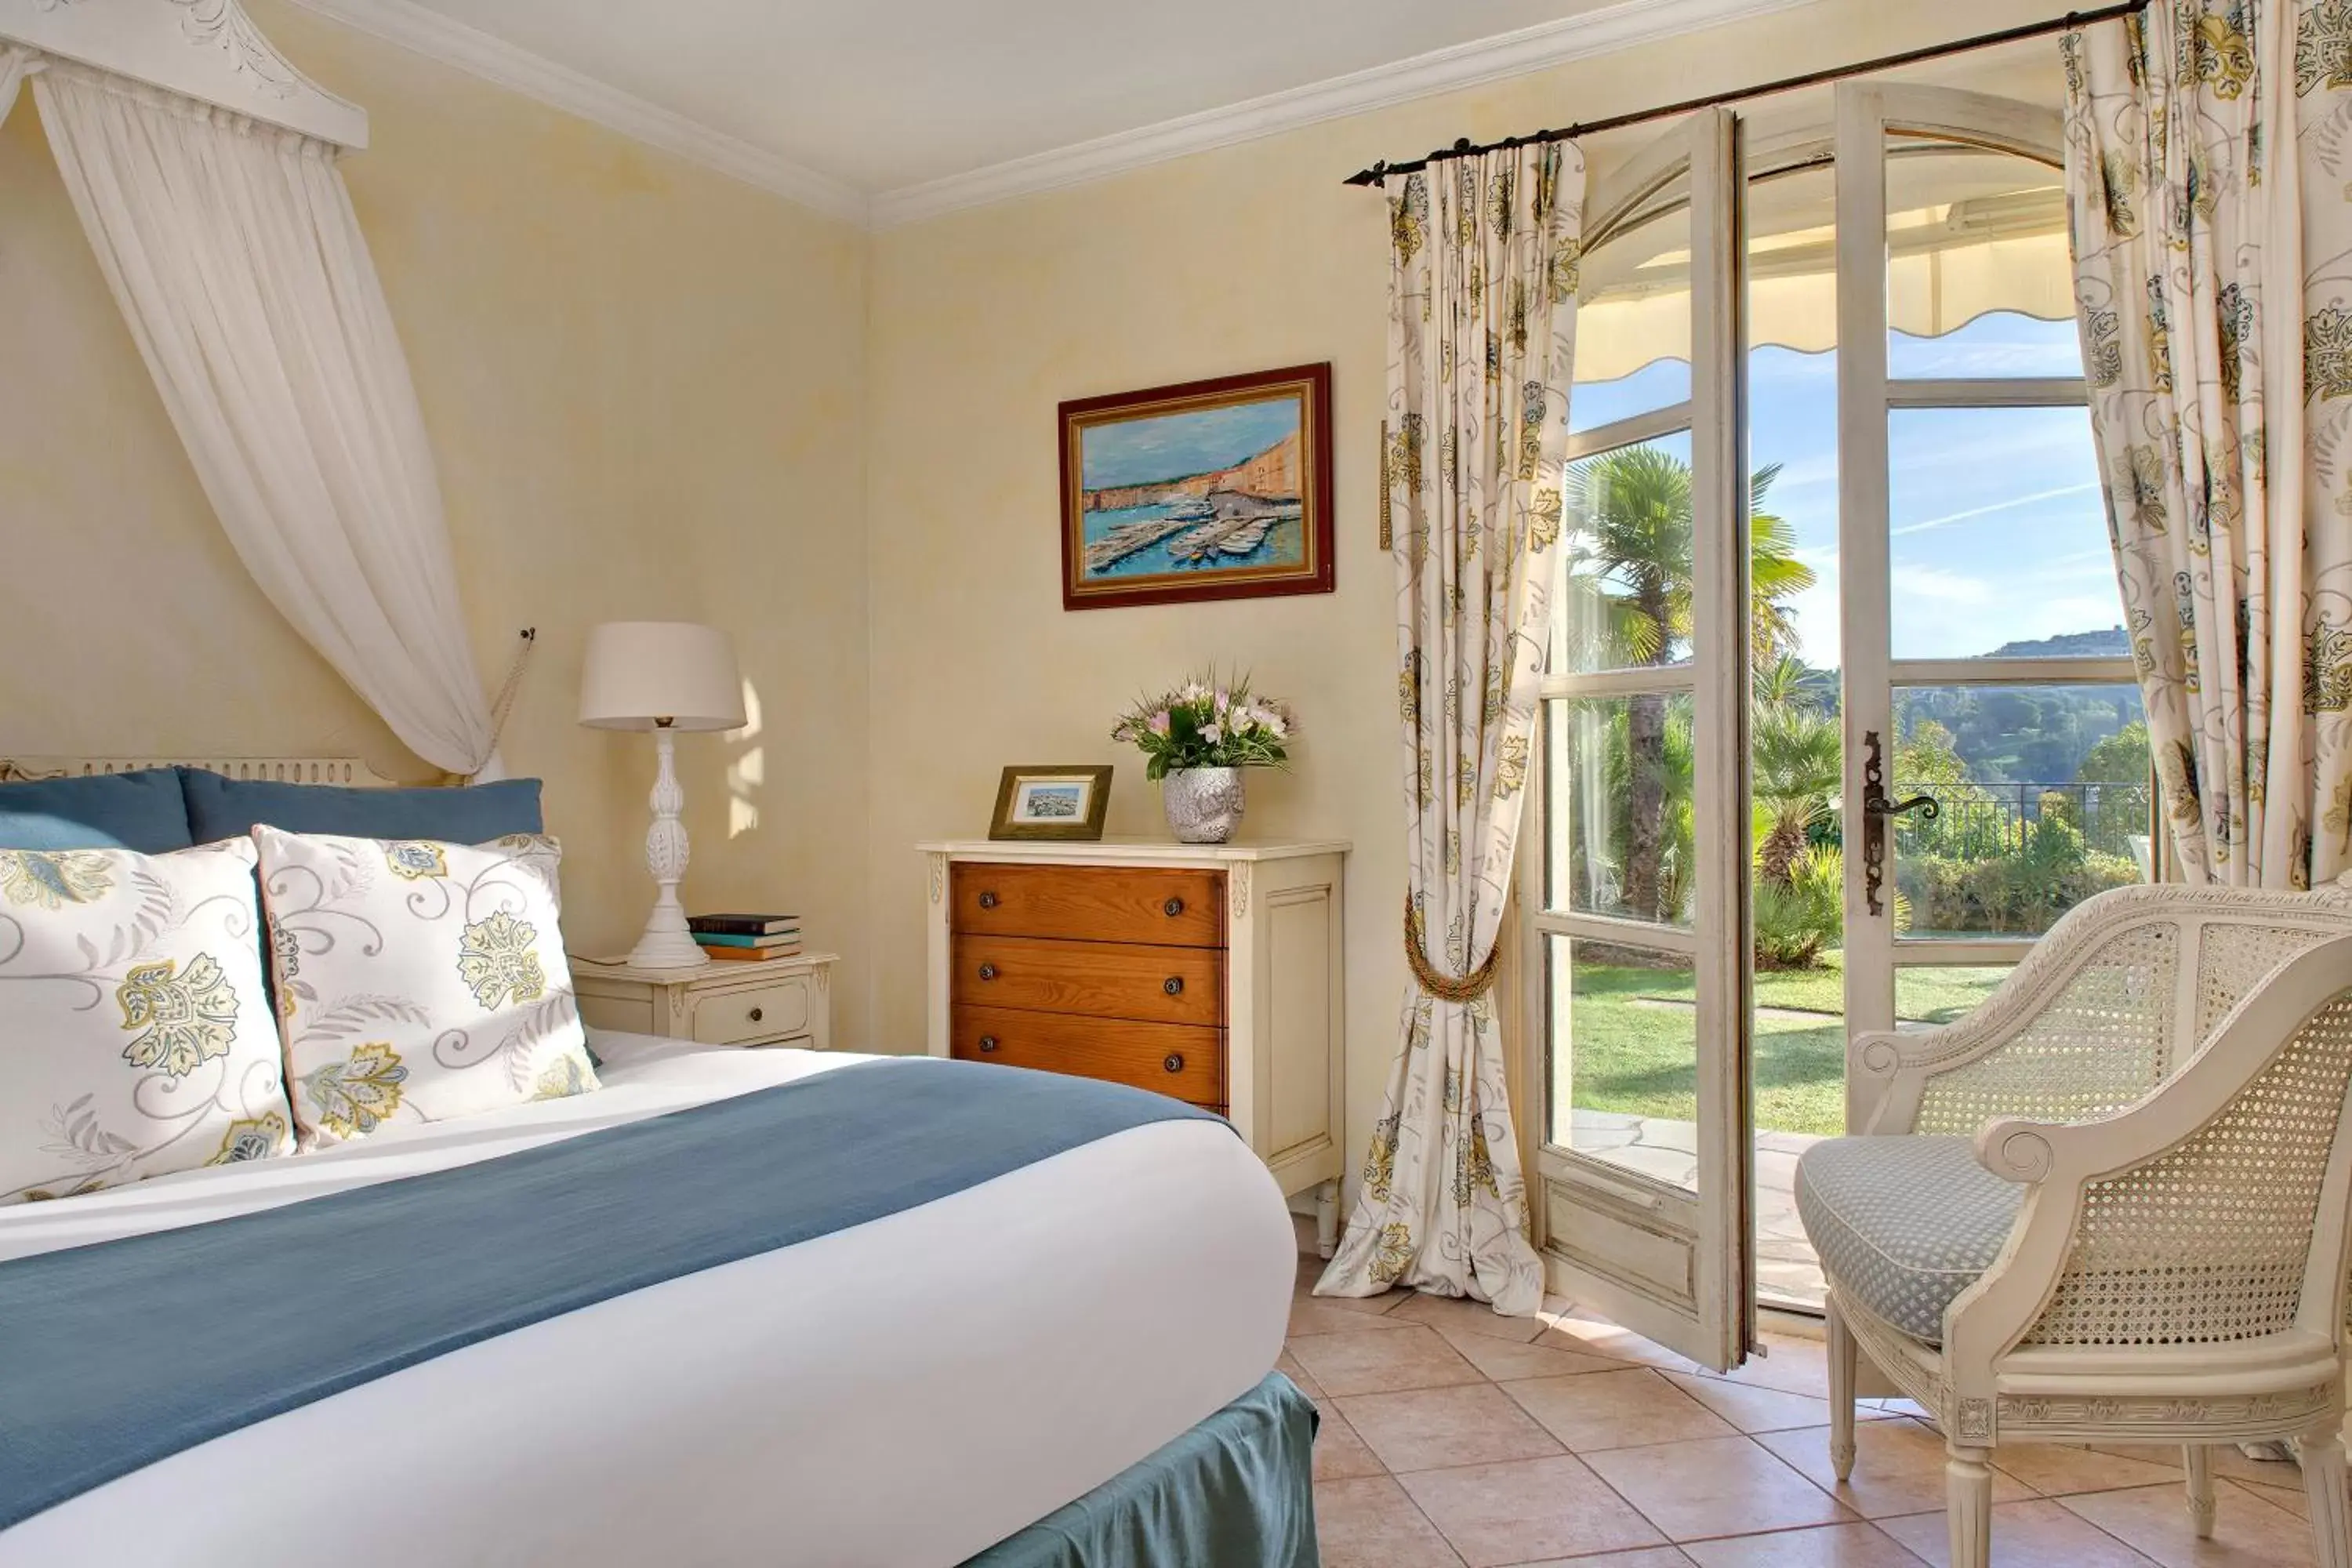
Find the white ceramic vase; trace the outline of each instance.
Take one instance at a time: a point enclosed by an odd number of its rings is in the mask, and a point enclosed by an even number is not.
[[[1162,780],[1163,807],[1171,833],[1178,841],[1188,843],[1223,843],[1229,840],[1244,812],[1244,770],[1234,766],[1172,770]]]

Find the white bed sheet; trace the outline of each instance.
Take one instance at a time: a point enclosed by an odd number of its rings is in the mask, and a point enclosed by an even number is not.
[[[1279,1353],[1295,1268],[1291,1224],[1271,1176],[1226,1128],[1193,1121],[1134,1128],[899,1215],[641,1290],[469,1347],[189,1449],[0,1532],[0,1568],[331,1562],[342,1568],[502,1564],[910,1567],[954,1564],[1101,1483],[1254,1385]],[[173,1176],[52,1204],[0,1209],[0,1259],[186,1224],[483,1158],[870,1058],[788,1050],[705,1049],[644,1037],[595,1034],[605,1090],[438,1126],[405,1128],[298,1160]]]

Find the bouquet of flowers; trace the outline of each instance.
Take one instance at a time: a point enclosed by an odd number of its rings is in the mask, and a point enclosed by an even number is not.
[[[1220,685],[1213,670],[1161,696],[1141,700],[1113,729],[1112,739],[1135,744],[1147,757],[1146,777],[1157,782],[1171,772],[1190,769],[1287,765],[1287,746],[1298,734],[1298,721],[1285,703],[1254,694],[1244,675]]]

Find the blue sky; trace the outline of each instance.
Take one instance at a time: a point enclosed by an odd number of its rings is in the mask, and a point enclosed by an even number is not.
[[[1895,411],[1890,421],[1892,613],[1895,658],[1979,657],[2007,642],[2109,627],[2122,619],[2086,414],[2079,408]],[[1794,606],[1803,657],[1816,667],[1839,663],[1835,355],[1764,347],[1750,357],[1751,462],[1783,464],[1767,504],[1793,526],[1801,554],[1821,579]],[[1889,363],[1894,375],[1988,376],[2080,374],[2074,326],[2004,312],[1987,315],[1940,339],[1892,338]],[[1661,361],[1617,382],[1577,386],[1571,397],[1570,426],[1581,431],[1687,396],[1688,365]]]
[[[1263,451],[1298,428],[1300,403],[1295,396],[1088,428],[1082,437],[1082,484],[1087,489],[1144,483],[1226,468]]]

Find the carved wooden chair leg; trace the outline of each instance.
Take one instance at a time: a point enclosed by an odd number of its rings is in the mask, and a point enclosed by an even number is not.
[[[1831,1423],[1830,1452],[1836,1479],[1842,1482],[1850,1480],[1856,1461],[1854,1397],[1859,1348],[1833,1300],[1825,1312]]]
[[[1990,1568],[1992,1472],[1989,1463],[1989,1449],[1954,1445],[1948,1446],[1947,1477],[1948,1497],[1947,1508],[1950,1568]]]
[[[2210,1447],[2191,1444],[2183,1447],[2189,1514],[2198,1539],[2211,1539],[2216,1527],[2216,1494]]]
[[[2300,1439],[2301,1458],[2314,1533],[2315,1568],[2352,1568],[2352,1506],[2347,1506],[2346,1458],[2336,1421],[2305,1433]]]

